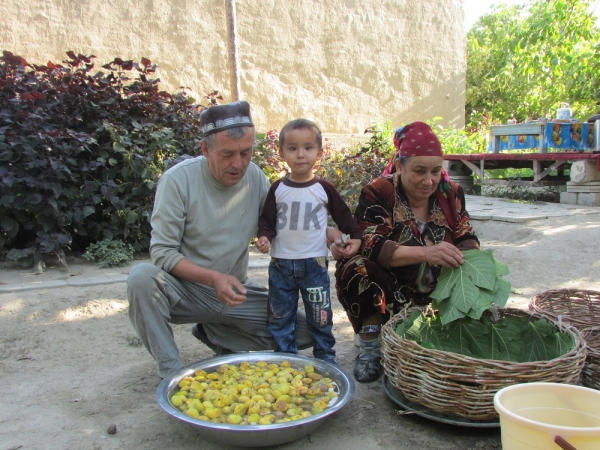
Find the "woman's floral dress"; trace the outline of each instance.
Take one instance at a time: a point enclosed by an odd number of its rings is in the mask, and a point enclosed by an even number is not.
[[[435,289],[436,281],[441,269],[426,263],[397,267],[388,267],[396,246],[430,246],[446,241],[455,245],[462,250],[479,248],[479,241],[473,232],[465,206],[464,192],[458,184],[442,179],[436,192],[430,198],[427,222],[419,222],[414,216],[399,178],[399,173],[392,176],[377,178],[363,188],[355,216],[363,232],[363,243],[360,253],[349,259],[338,261],[336,269],[336,286],[338,299],[344,308],[354,329],[358,334],[364,320],[378,312],[384,316],[384,320],[397,312],[409,302],[418,305],[424,305],[430,302],[428,295]]]

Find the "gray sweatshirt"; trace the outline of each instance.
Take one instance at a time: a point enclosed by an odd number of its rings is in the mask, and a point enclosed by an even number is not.
[[[238,184],[229,187],[221,185],[209,173],[208,159],[201,157],[185,160],[165,172],[159,180],[151,221],[152,228],[150,252],[154,264],[169,273],[181,259],[186,258],[199,266],[234,276],[240,281],[244,281],[247,275],[249,242],[256,234],[258,220],[269,188],[268,180],[259,167],[252,163],[248,167],[247,172]]]

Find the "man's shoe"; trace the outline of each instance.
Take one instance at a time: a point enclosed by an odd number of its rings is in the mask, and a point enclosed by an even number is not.
[[[217,356],[225,355],[233,353],[231,350],[225,348],[218,345],[212,343],[208,337],[201,323],[196,323],[192,328],[192,332],[193,336],[199,340],[212,350],[215,354]]]

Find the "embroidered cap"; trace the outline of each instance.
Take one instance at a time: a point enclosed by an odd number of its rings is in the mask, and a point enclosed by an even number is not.
[[[232,128],[239,127],[245,127],[249,126],[254,127],[250,113],[250,105],[245,101],[238,101],[228,104],[211,106],[200,113],[200,125],[202,137],[205,137],[211,134]]]

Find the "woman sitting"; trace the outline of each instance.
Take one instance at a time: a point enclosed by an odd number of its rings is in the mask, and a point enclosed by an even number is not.
[[[373,180],[362,190],[355,216],[363,232],[363,244],[360,252],[352,258],[338,260],[336,271],[336,284],[337,294],[359,339],[359,352],[354,370],[354,378],[361,383],[377,380],[381,373],[379,336],[382,324],[408,304],[423,305],[430,303],[429,295],[434,289],[442,267],[454,268],[464,263],[462,250],[479,248],[479,241],[473,232],[465,206],[464,192],[458,184],[451,182],[442,167],[443,161],[441,143],[428,124],[416,121],[398,130],[394,138],[396,153],[381,177]],[[333,246],[333,257],[342,258],[341,250]]]

